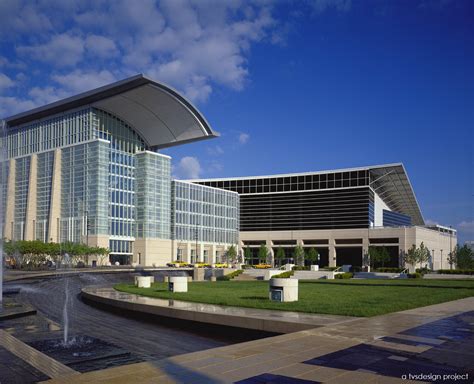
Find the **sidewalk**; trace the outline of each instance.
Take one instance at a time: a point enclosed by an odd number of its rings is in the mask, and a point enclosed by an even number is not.
[[[343,383],[408,383],[410,378],[418,382],[450,382],[450,378],[459,383],[472,382],[474,355],[474,297],[370,318],[361,318],[347,322],[194,353],[177,356],[155,362],[146,362],[50,380],[48,383],[192,383],[220,383],[225,382],[260,383],[268,382],[279,383],[307,383],[314,382]]]

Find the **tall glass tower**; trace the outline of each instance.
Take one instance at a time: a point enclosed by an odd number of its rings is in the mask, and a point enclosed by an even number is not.
[[[8,163],[5,168],[7,183],[3,186],[5,220],[3,224],[3,237],[13,240],[40,240],[44,242],[75,242],[110,248],[110,261],[125,264],[135,262],[145,265],[161,265],[176,258],[178,249],[187,238],[177,238],[173,226],[175,222],[172,198],[171,157],[158,153],[158,149],[217,136],[194,106],[171,88],[139,75],[128,79],[6,119],[7,133],[3,140],[7,151]],[[227,237],[218,241],[202,239],[201,249],[219,246],[224,248],[237,242],[236,237]],[[238,235],[238,225],[235,221],[234,236]],[[235,199],[228,202],[236,204]]]

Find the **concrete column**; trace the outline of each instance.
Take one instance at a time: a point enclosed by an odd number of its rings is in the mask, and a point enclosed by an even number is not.
[[[27,203],[25,222],[24,240],[33,240],[36,238],[35,229],[34,223],[36,222],[37,202],[37,154],[32,154],[30,162],[29,181]]]
[[[56,149],[54,154],[53,169],[52,179],[51,196],[49,217],[48,234],[48,239],[52,239],[52,242],[60,243],[59,224],[59,220],[61,216],[61,159],[62,153],[61,149]]]
[[[183,257],[184,255],[185,260],[183,260],[187,263],[190,263],[191,261],[191,244],[188,242],[187,241],[185,251]]]
[[[214,244],[212,244],[210,248],[209,263],[211,264],[215,264],[216,262],[216,245]]]
[[[5,216],[5,220],[4,231],[3,236],[8,240],[13,240],[13,228],[15,203],[15,196],[16,192],[15,188],[16,174],[16,159],[9,159],[9,171],[7,185],[6,208]]]
[[[177,258],[178,249],[178,245],[176,240],[173,240],[172,243],[172,254],[171,261],[175,261]]]
[[[329,244],[328,251],[329,249],[328,255],[329,267],[336,267],[336,255],[335,242],[333,238],[329,239]]]
[[[205,244],[202,243],[198,244],[198,261],[199,263],[203,263],[204,257],[204,245]]]

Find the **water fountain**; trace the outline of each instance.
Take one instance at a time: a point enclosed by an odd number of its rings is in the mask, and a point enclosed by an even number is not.
[[[70,300],[69,299],[69,279],[67,275],[63,274],[64,296],[65,294],[62,316],[63,314],[63,345],[67,347],[70,343],[74,343],[74,339],[69,340],[69,311],[68,309]],[[63,268],[65,269],[71,267],[71,259],[68,253],[64,253],[64,254],[60,263],[57,267],[59,269]]]

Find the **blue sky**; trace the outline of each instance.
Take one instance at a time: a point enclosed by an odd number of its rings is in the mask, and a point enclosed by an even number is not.
[[[216,131],[222,133],[220,138],[165,150],[172,158],[176,177],[217,177],[300,172],[398,162],[404,162],[426,221],[457,227],[460,241],[474,240],[473,167],[474,81],[474,3],[468,0],[370,1],[328,0],[286,1],[106,1],[0,1],[0,116],[6,116],[142,72],[178,89],[196,104]]]

